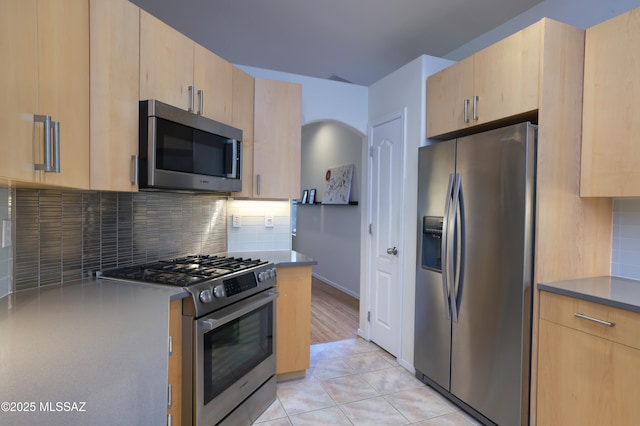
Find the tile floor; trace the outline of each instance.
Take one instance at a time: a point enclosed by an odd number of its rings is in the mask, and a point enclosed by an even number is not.
[[[315,345],[311,345],[311,366],[305,378],[278,383],[276,400],[254,424],[258,426],[313,425],[401,425],[458,426],[480,425],[476,421],[429,387],[425,385],[397,363],[393,357],[374,344],[358,338]]]

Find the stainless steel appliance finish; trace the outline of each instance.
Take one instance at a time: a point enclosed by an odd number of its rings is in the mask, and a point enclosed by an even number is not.
[[[155,189],[193,191],[198,192],[239,192],[242,188],[242,130],[227,125],[155,100],[146,100],[139,103],[139,152],[138,167],[133,168],[140,189],[145,190]]]
[[[183,287],[190,297],[183,299],[183,396],[183,423],[201,425],[232,424],[232,419],[244,419],[242,423],[250,424],[275,398],[275,305],[278,294],[274,289],[277,273],[273,264],[262,260],[208,255],[192,255],[179,258],[104,271],[100,275],[104,278]]]
[[[419,148],[418,241],[414,364],[418,378],[440,391],[486,424],[513,425],[527,425],[529,420],[529,400],[533,243],[533,229],[536,126],[526,123]]]

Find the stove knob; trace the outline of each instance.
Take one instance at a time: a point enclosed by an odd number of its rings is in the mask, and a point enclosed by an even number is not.
[[[226,296],[225,292],[224,287],[223,285],[217,285],[214,289],[213,291],[216,298],[221,298]]]
[[[272,268],[273,278],[276,278],[277,276],[277,270],[276,268]]]
[[[210,303],[212,300],[212,296],[210,288],[205,290],[201,291],[199,295],[199,298],[202,303]]]
[[[258,275],[258,280],[259,282],[263,282],[265,279],[265,274],[264,272],[260,272]]]

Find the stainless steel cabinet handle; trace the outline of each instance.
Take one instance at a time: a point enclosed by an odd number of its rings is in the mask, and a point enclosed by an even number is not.
[[[195,95],[194,90],[194,86],[188,86],[189,96],[189,103],[188,112],[194,112],[194,97]]]
[[[261,183],[261,177],[258,173],[257,178],[257,195],[260,195]]]
[[[469,123],[468,109],[469,103],[469,99],[464,99],[463,108],[463,119],[465,123]]]
[[[478,119],[477,106],[479,96],[474,96],[473,99],[473,117],[474,121],[477,121]]]
[[[60,173],[60,123],[57,121],[53,121],[54,143],[54,165],[51,171],[55,173]]]
[[[602,320],[595,318],[579,313],[575,313],[574,316],[583,319],[587,320],[610,327],[614,327],[615,323]]]
[[[131,177],[130,181],[132,185],[138,185],[138,176],[139,170],[138,155],[132,155],[131,158]]]
[[[398,253],[397,247],[394,246],[393,248],[389,248],[386,250],[387,254],[392,255],[397,255]]]
[[[203,96],[204,98],[203,90],[198,90],[197,93],[198,93],[199,101],[199,108],[197,113],[198,115],[202,115],[203,113]]]
[[[51,120],[51,116],[45,115],[34,115],[34,122],[39,122],[44,124],[44,138],[45,160],[44,164],[34,164],[34,170],[41,170],[45,172],[49,172],[60,173],[60,123]],[[53,142],[52,144],[51,135],[53,132]]]
[[[44,164],[35,164],[34,167],[37,170],[42,170],[48,172],[52,170],[51,161],[52,154],[51,145],[51,116],[45,115],[34,115],[34,122],[44,123],[44,137],[43,139],[45,151],[45,160]]]

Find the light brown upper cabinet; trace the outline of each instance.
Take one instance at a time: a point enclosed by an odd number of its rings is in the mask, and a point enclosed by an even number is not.
[[[236,67],[233,67],[233,89],[232,126],[243,130],[242,147],[243,162],[242,163],[242,191],[238,193],[232,193],[233,196],[249,198],[253,196],[253,143],[254,121],[254,78],[250,75]]]
[[[90,151],[90,187],[95,190],[136,191],[135,163],[138,152],[139,59],[139,8],[126,0],[90,0],[90,77],[91,87],[90,130],[91,134]]]
[[[508,117],[534,111],[539,107],[539,76],[541,53],[540,49],[543,25],[540,21],[449,67],[429,77],[427,81],[427,137],[444,137],[448,134]]]
[[[640,50],[640,9],[635,9],[590,28],[586,31],[582,141],[581,176],[580,195],[586,197],[590,196],[619,197],[640,197],[640,144],[637,139],[640,132]]]
[[[0,127],[3,131],[0,146],[3,153],[0,157],[0,175],[10,179],[31,183],[82,189],[89,187],[89,0],[25,0],[21,1],[3,1],[0,6],[0,56],[2,63],[0,70]],[[51,122],[45,133],[45,123],[37,121],[46,117]],[[41,170],[45,167],[54,170],[59,167],[59,172]]]
[[[300,197],[301,132],[302,98],[302,88],[300,84],[256,78],[255,83],[253,170],[254,179],[253,186],[253,197],[268,199],[286,199]]]
[[[232,65],[141,9],[140,16],[140,100],[153,99],[229,124],[232,119]]]

